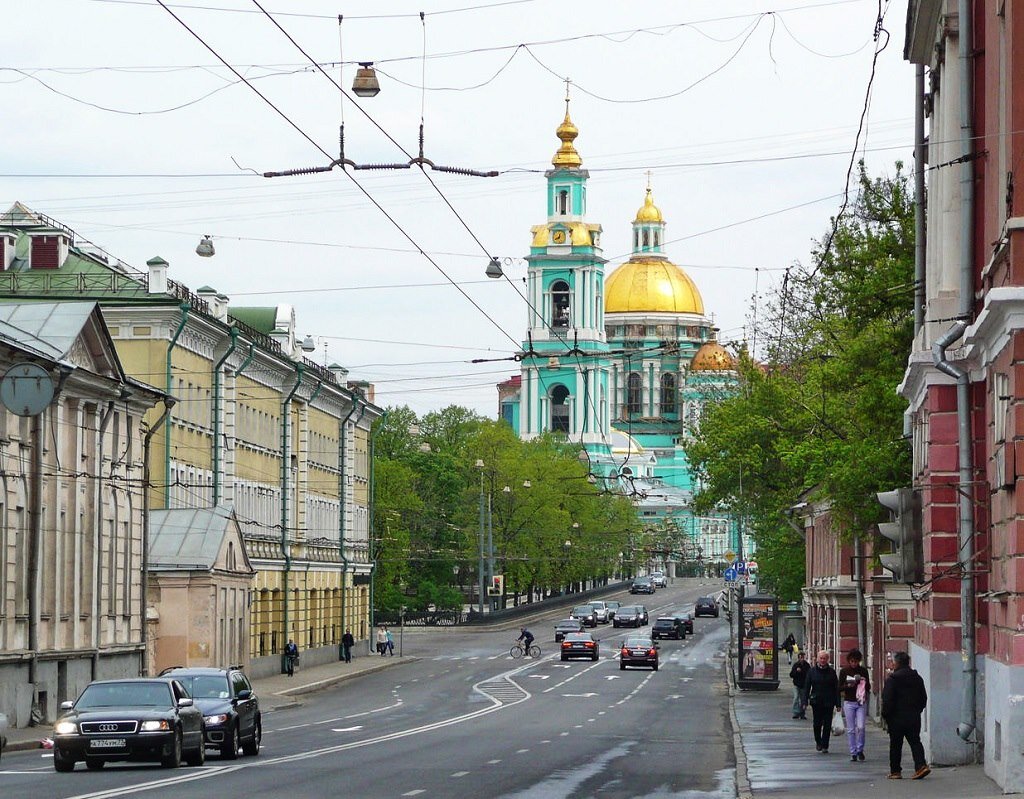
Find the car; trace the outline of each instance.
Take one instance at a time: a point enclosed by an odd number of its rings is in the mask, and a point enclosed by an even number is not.
[[[617,601],[608,601],[605,603],[608,611],[609,621],[613,621],[615,616],[618,609],[621,605],[621,603]]]
[[[585,626],[581,620],[574,618],[570,618],[558,622],[555,626],[554,639],[556,643],[561,642],[567,634],[582,632]]]
[[[694,614],[689,611],[683,611],[672,614],[675,618],[679,619],[683,627],[685,634],[692,635],[694,634]]]
[[[595,601],[590,601],[589,605],[594,608],[595,613],[598,623],[608,624],[611,620],[608,614],[608,609],[606,603],[600,600]]]
[[[719,617],[719,609],[718,605],[713,598],[708,596],[698,598],[695,604],[694,609],[694,615],[698,617],[706,615],[715,617]]]
[[[669,638],[679,640],[685,638],[685,632],[682,621],[676,617],[671,616],[657,618],[651,628],[651,639]]]
[[[590,633],[584,632],[567,634],[561,644],[561,660],[565,661],[575,657],[586,657],[594,661],[599,660],[599,644]]]
[[[630,594],[655,594],[655,587],[653,582],[649,578],[643,577],[645,578],[636,578],[633,582],[630,588]]]
[[[593,607],[589,604],[574,607],[569,617],[579,619],[585,626],[592,627],[596,627],[598,622],[596,613]]]
[[[262,722],[259,701],[248,679],[239,667],[218,668],[206,667],[174,667],[163,670],[160,675],[173,677],[182,682],[203,714],[206,749],[217,749],[222,759],[237,759],[240,747],[246,755],[254,756],[259,754],[262,735]]]
[[[617,628],[622,627],[639,627],[643,624],[642,619],[643,617],[639,607],[632,605],[619,606],[613,619],[613,627]]]
[[[662,588],[667,587],[667,577],[662,571],[652,572],[650,576],[652,583],[658,588]]]
[[[82,760],[90,770],[100,769],[109,761],[158,761],[165,768],[178,768],[183,758],[190,766],[201,766],[205,761],[204,726],[203,715],[181,681],[172,677],[160,677],[94,681],[88,684],[76,701],[63,703],[54,728],[53,764],[57,772],[69,772]]]
[[[658,648],[655,642],[650,638],[635,636],[630,636],[625,639],[620,650],[620,670],[625,670],[627,666],[637,665],[644,666],[650,666],[654,671],[658,671],[659,663]]]
[[[649,616],[648,611],[645,605],[639,604],[635,606],[639,611],[641,618],[641,625],[646,626],[649,622]]]

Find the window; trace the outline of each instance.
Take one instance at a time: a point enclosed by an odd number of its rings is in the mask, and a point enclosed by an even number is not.
[[[568,190],[562,189],[558,191],[557,213],[561,215],[566,215],[568,212]]]
[[[550,392],[550,430],[554,432],[559,432],[570,433],[570,411],[568,403],[569,391],[564,385],[555,385]]]
[[[654,231],[654,246],[657,247],[660,245],[660,235],[659,231]]]
[[[551,326],[557,328],[568,328],[570,325],[570,292],[569,285],[564,281],[559,280],[551,285],[552,313],[552,317]]]
[[[633,242],[634,250],[639,249],[639,231],[634,230]]]
[[[640,373],[632,373],[628,376],[627,383],[627,391],[626,406],[627,414],[634,415],[639,415],[641,412],[642,398],[642,379]]]
[[[677,385],[675,373],[668,372],[661,375],[661,412],[662,416],[677,413],[677,400],[676,391]]]
[[[650,242],[649,237],[649,231],[645,228],[642,235],[643,241],[643,245],[644,249],[650,248],[649,247]]]

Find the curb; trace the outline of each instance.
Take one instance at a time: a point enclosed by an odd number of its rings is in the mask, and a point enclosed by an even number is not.
[[[747,764],[747,760],[735,706],[735,696],[737,690],[731,665],[731,658],[726,658],[725,667],[729,698],[729,715],[733,736],[733,745],[736,764],[736,786],[738,799],[753,799]]]
[[[291,697],[307,693],[311,693],[341,682],[403,664],[418,661],[420,657],[410,656],[405,656],[395,661],[388,659],[381,663],[351,672],[341,672],[324,679],[286,689],[272,695],[276,696]],[[278,710],[301,704],[297,702],[292,705],[283,705],[273,709]]]
[[[43,748],[41,741],[37,740],[24,740],[26,741],[9,742],[3,749],[4,752],[26,751],[30,750]]]

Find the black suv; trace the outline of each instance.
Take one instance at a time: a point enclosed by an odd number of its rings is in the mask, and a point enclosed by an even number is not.
[[[185,685],[204,717],[206,748],[218,749],[221,757],[227,759],[237,759],[240,746],[245,755],[255,756],[259,753],[262,733],[261,716],[258,699],[247,677],[238,667],[219,668],[205,667],[173,667],[164,670],[160,676],[171,676]]]
[[[655,586],[653,582],[650,578],[643,577],[634,580],[630,588],[630,594],[638,594],[642,593],[647,594],[655,594]]]
[[[705,596],[698,599],[695,604],[694,615],[699,616],[707,615],[715,617],[719,617],[719,607],[713,598],[709,596]]]
[[[681,639],[685,639],[685,631],[682,620],[677,617],[660,617],[655,620],[651,630],[651,638],[656,640],[662,638]]]

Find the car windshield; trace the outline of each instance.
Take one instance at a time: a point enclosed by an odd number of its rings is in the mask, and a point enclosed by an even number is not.
[[[616,601],[608,601],[610,602],[606,602],[606,606],[610,608],[614,608],[617,609],[620,607],[620,603]]]
[[[617,614],[626,615],[637,612],[637,608],[634,606],[620,606],[617,610]]]
[[[573,615],[590,615],[593,609],[588,605],[586,606],[579,606],[573,609]]]
[[[121,682],[111,683],[93,684],[87,687],[75,705],[75,709],[86,709],[125,706],[169,706],[173,704],[169,687],[166,683],[146,682]]]
[[[602,601],[595,601],[588,604],[595,609],[602,609],[606,607],[605,603]]]
[[[653,643],[650,638],[633,637],[625,639],[624,647],[629,648],[653,648]]]
[[[570,619],[559,622],[556,626],[558,628],[566,628],[575,630],[579,630],[579,621],[574,619]]]
[[[213,674],[203,675],[182,675],[178,677],[193,698],[200,699],[212,698],[217,699],[228,699],[230,696],[226,676]]]
[[[673,626],[675,620],[670,618],[665,618],[661,619],[657,619],[654,626],[660,627]]]
[[[570,642],[575,641],[589,641],[593,640],[589,633],[576,633],[572,633],[566,636],[565,640]]]

